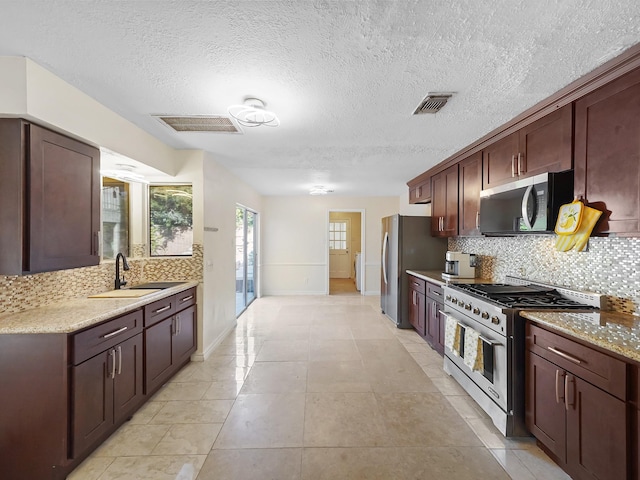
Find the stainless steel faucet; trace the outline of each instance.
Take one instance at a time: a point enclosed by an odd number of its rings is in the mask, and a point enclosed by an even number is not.
[[[120,289],[127,284],[126,280],[124,278],[124,273],[121,279],[120,277],[120,259],[122,259],[123,270],[127,272],[130,268],[126,258],[123,253],[118,253],[116,257],[116,264],[115,285],[115,289]]]

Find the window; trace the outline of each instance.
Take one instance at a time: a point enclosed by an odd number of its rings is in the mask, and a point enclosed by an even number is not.
[[[329,227],[329,248],[332,250],[343,250],[347,249],[346,241],[347,239],[346,235],[347,225],[345,221],[341,221],[337,222],[330,222]]]
[[[163,185],[161,186],[149,186],[150,237],[150,256],[181,256],[192,255],[193,239],[193,218],[192,185]]]
[[[256,270],[256,257],[257,213],[250,210],[242,206],[238,205],[236,208],[236,315],[238,316],[255,298],[256,294],[255,290]]]
[[[122,181],[107,177],[103,177],[102,182],[102,258],[107,259],[113,259],[120,251],[127,256],[129,255],[129,184]]]

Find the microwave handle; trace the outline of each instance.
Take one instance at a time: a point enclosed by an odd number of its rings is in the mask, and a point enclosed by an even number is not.
[[[532,218],[529,218],[528,210],[529,202],[536,200],[533,194],[533,185],[529,185],[526,189],[523,196],[522,203],[522,217],[525,224],[528,230],[531,231],[532,229],[532,223],[535,217],[535,210]],[[535,202],[534,205],[534,211],[535,209]]]

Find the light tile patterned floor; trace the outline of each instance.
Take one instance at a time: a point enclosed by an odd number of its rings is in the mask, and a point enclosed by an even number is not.
[[[205,362],[189,364],[77,469],[70,475],[69,480],[227,480],[275,479],[280,480],[351,479],[569,479],[536,446],[533,439],[504,439],[482,411],[442,369],[442,359],[413,331],[397,329],[379,310],[379,297],[337,296],[264,297],[255,301],[239,319],[238,326]]]

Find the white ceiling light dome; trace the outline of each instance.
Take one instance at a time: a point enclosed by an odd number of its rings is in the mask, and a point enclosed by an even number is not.
[[[228,112],[241,126],[250,127],[264,126],[275,127],[279,126],[280,122],[276,114],[265,109],[266,104],[261,100],[253,97],[245,98],[243,105],[233,105],[228,108]]]

